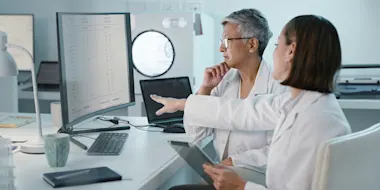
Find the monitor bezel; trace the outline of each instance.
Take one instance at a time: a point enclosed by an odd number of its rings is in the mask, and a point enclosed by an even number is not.
[[[31,53],[33,57],[33,60],[32,60],[34,64],[33,66],[35,67],[35,48],[36,45],[35,40],[35,18],[34,14],[30,13],[0,13],[0,16],[31,16],[32,18],[32,38],[33,44],[32,46],[33,50],[32,50],[33,52]],[[24,69],[16,68],[20,71],[24,71],[29,72],[32,70],[30,69]],[[14,44],[17,45],[19,44]]]
[[[88,119],[108,112],[117,110],[131,106],[135,105],[134,79],[133,71],[132,54],[132,38],[131,36],[130,13],[125,12],[109,13],[78,13],[60,12],[56,13],[58,52],[58,59],[60,71],[60,83],[61,85],[60,90],[61,100],[62,122],[62,127],[60,131],[63,132],[70,133],[75,125]],[[67,90],[66,75],[65,70],[65,66],[63,58],[64,51],[63,50],[63,41],[61,41],[62,37],[62,16],[65,15],[124,15],[125,19],[126,33],[127,52],[126,53],[128,57],[129,87],[130,102],[128,103],[100,110],[87,114],[76,119],[70,122],[68,113]]]

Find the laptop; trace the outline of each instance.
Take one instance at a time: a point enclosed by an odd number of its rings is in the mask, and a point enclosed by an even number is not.
[[[154,113],[158,110],[163,106],[161,104],[157,103],[150,98],[150,94],[155,94],[163,97],[182,98],[186,98],[192,94],[192,90],[189,79],[188,77],[176,77],[174,78],[169,78],[149,80],[140,80],[140,85],[146,112],[148,121],[150,125],[158,127],[165,128],[175,123],[183,123],[183,113],[182,111],[174,113],[166,113],[160,116],[158,116]]]
[[[40,64],[36,80],[39,92],[40,91],[59,91],[60,89],[60,85],[59,87],[60,81],[60,74],[59,65],[57,61],[42,61]],[[33,87],[30,87],[25,90],[29,91],[33,91]]]

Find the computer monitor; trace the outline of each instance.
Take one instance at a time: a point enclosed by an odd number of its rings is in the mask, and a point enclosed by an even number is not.
[[[6,32],[8,36],[8,43],[18,45],[23,47],[27,50],[34,56],[34,16],[31,14],[0,14],[0,31]],[[9,48],[8,50],[15,60],[16,63],[19,70],[24,71],[30,71],[32,66],[34,65],[32,61],[28,55],[21,51],[17,49],[13,48]]]
[[[59,55],[60,71],[62,121],[63,125],[61,132],[74,133],[73,126],[78,123],[85,120],[107,112],[131,106],[135,103],[132,59],[131,50],[132,43],[131,38],[130,13],[57,13],[58,55]]]
[[[37,76],[37,84],[40,85],[51,85],[58,86],[59,88],[60,78],[60,74],[59,65],[57,61],[41,61],[40,65],[39,66],[39,70]]]

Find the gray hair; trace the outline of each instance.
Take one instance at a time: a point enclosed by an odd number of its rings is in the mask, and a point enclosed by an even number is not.
[[[259,41],[259,45],[258,49],[259,53],[259,56],[262,56],[267,46],[270,39],[273,35],[269,27],[267,20],[259,10],[253,9],[243,9],[232,13],[223,19],[221,23],[223,26],[228,23],[238,24],[238,32],[241,32],[242,37],[249,38],[255,38]]]

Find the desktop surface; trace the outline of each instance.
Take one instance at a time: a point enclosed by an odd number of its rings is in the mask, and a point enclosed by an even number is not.
[[[171,140],[182,140],[188,138],[183,134],[167,134],[156,132],[147,132],[132,128],[128,132],[129,136],[127,141],[124,146],[123,150],[119,156],[87,156],[86,151],[72,144],[70,146],[70,154],[66,166],[61,168],[50,168],[46,160],[45,155],[30,155],[19,152],[14,154],[14,158],[16,185],[18,190],[40,189],[38,190],[52,189],[52,187],[42,180],[42,174],[45,173],[106,166],[118,173],[123,177],[122,181],[70,187],[67,189],[79,190],[92,188],[92,190],[113,189],[129,189],[133,190],[142,189],[147,190],[156,189],[172,176],[184,163],[166,141]],[[0,129],[1,136],[10,137],[14,140],[21,140],[34,139],[36,132],[35,123],[24,127],[13,129]],[[55,133],[56,128],[52,127],[49,115],[42,115],[43,134]],[[84,135],[87,137],[77,137],[81,142],[89,146],[95,141],[90,138],[96,138],[98,133]],[[77,127],[85,128],[96,127],[104,127],[104,123],[96,122],[84,122]],[[133,124],[140,125],[147,124],[146,118],[140,117],[128,118]]]

